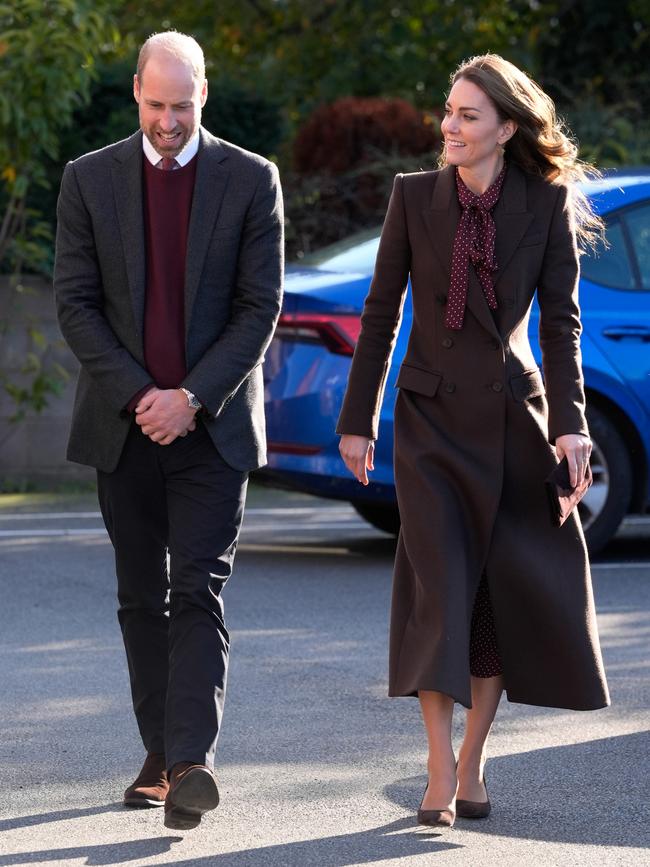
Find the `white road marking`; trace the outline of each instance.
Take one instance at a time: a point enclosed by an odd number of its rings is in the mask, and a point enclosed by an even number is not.
[[[101,512],[58,512],[36,513],[26,513],[0,514],[0,520],[12,521],[25,520],[48,520],[71,519],[90,519],[94,518],[101,519]]]
[[[342,522],[283,523],[280,525],[267,523],[261,524],[254,523],[244,524],[242,528],[242,534],[250,533],[279,532],[296,531],[311,532],[317,530],[325,530],[372,529],[361,519],[349,519]],[[38,528],[19,530],[0,530],[0,538],[23,537],[45,537],[68,536],[101,535],[107,533],[103,527],[96,528],[62,528],[52,529]]]
[[[326,513],[330,515],[356,515],[354,509],[350,506],[337,507],[329,506],[319,506],[317,507],[286,507],[270,508],[253,507],[245,509],[245,515],[302,515],[306,516],[313,515],[322,515]],[[0,521],[43,520],[86,519],[102,519],[101,511],[80,512],[41,512],[0,514]]]

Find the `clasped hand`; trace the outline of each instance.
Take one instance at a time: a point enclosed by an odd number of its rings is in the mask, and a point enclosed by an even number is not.
[[[195,410],[189,406],[186,395],[179,389],[163,389],[153,388],[141,398],[135,409],[135,421],[140,426],[142,433],[146,435],[154,442],[161,445],[169,445],[178,437],[186,436],[189,431],[196,429]]]

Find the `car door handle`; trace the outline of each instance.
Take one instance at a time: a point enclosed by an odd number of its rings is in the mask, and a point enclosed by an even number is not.
[[[650,342],[650,327],[633,325],[625,325],[603,329],[603,336],[613,340],[618,341],[625,339],[633,339],[640,340],[644,342]]]

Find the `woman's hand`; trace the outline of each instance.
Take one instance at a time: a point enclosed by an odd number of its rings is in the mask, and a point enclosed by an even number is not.
[[[576,487],[584,481],[585,476],[592,448],[592,444],[589,437],[579,434],[566,434],[556,438],[555,445],[558,458],[562,460],[566,455],[569,471],[571,487]]]
[[[344,461],[347,467],[362,485],[368,485],[368,481],[367,470],[374,470],[374,441],[363,436],[343,434],[340,439],[339,450]]]

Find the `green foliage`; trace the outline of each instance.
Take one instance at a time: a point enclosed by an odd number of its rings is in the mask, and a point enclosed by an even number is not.
[[[383,221],[394,178],[396,173],[432,169],[436,163],[436,154],[406,155],[395,150],[391,153],[376,150],[367,154],[367,160],[361,165],[337,174],[322,170],[305,175],[287,171],[282,177],[285,203],[285,241],[288,260],[299,259],[323,246],[341,240],[362,229],[380,226]]]
[[[5,373],[0,373],[0,380],[5,391],[13,402],[16,408],[9,421],[15,423],[23,420],[28,411],[41,412],[47,405],[50,396],[57,396],[61,394],[69,375],[61,365],[55,364],[46,367],[43,358],[43,348],[41,339],[38,353],[34,352],[28,352],[25,357],[23,365],[20,371],[23,384],[12,381]]]
[[[210,79],[208,98],[203,111],[203,124],[214,134],[249,150],[269,157],[275,154],[287,133],[287,128],[279,100],[255,91],[250,87],[226,77]]]
[[[646,0],[625,0],[616,4],[595,0],[583,0],[583,2],[544,2],[549,24],[535,35],[541,83],[554,99],[580,144],[582,158],[602,167],[650,163],[650,67],[647,60],[650,47],[650,3]]]
[[[47,257],[29,244],[40,246],[44,239],[44,229],[40,224],[32,231],[35,214],[27,213],[26,198],[30,185],[43,186],[47,184],[43,160],[58,153],[60,131],[70,123],[75,109],[87,96],[96,51],[106,50],[108,42],[116,40],[116,34],[106,23],[107,1],[83,2],[79,0],[13,0],[12,4],[0,3],[0,176],[2,183],[0,202],[2,218],[0,232],[0,264],[4,269],[19,273],[24,265],[41,268]]]
[[[209,76],[213,69],[255,86],[264,92],[281,95],[291,120],[303,119],[320,103],[331,102],[342,95],[367,96],[401,96],[426,109],[440,105],[450,72],[468,55],[492,49],[526,65],[531,59],[530,28],[540,19],[539,3],[526,0],[483,0],[479,3],[454,0],[353,0],[345,3],[335,0],[221,0],[217,6],[210,0],[199,0],[192,4],[180,4],[171,0],[158,0],[147,5],[146,23],[135,24],[137,35],[144,38],[153,29],[175,28],[195,35],[205,48]],[[129,1],[123,9],[122,18],[131,27],[138,19],[139,4]]]
[[[12,0],[11,4],[0,3],[0,271],[17,276],[25,269],[47,272],[51,263],[52,249],[51,227],[28,202],[29,193],[47,187],[46,162],[58,154],[61,131],[70,123],[75,110],[87,96],[96,54],[107,51],[116,43],[117,33],[107,20],[108,0]],[[34,331],[32,338],[33,349],[24,358],[19,384],[12,381],[7,373],[0,372],[3,387],[17,408],[13,418],[20,420],[28,409],[41,411],[49,395],[58,393],[62,384],[61,370],[44,362],[46,348],[43,336]],[[7,292],[13,292],[19,281],[6,280]],[[1,309],[11,312],[13,304],[5,297]],[[7,329],[7,321],[0,321],[2,332]]]

